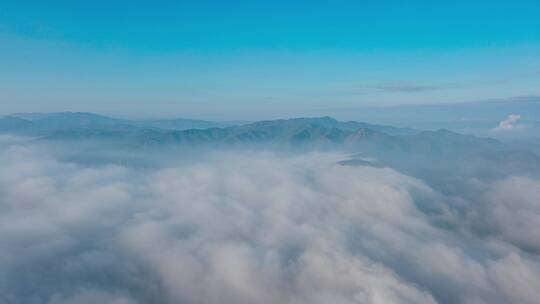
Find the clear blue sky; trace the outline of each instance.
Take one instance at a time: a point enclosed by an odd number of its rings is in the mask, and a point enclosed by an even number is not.
[[[272,115],[285,116],[316,109],[427,103],[458,102],[540,94],[540,1],[228,1],[0,1],[0,113],[23,111],[87,111],[128,116],[180,116],[245,119]]]

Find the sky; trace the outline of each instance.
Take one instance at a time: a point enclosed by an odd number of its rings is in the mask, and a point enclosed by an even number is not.
[[[0,0],[0,113],[25,112],[82,111],[133,117],[182,116],[198,118],[251,119],[270,116],[287,116],[316,110],[378,106],[463,102],[540,95],[540,3],[536,1],[307,1],[127,1],[20,1]]]

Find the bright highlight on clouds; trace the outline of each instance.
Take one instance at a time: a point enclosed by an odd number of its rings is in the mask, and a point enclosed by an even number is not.
[[[268,152],[217,152],[204,156],[202,160],[161,169],[139,169],[108,165],[91,168],[58,160],[46,150],[5,140],[0,152],[0,247],[0,303],[75,304],[98,303],[128,304],[141,303],[518,303],[537,303],[540,289],[539,234],[533,227],[540,227],[539,180],[521,177],[507,178],[486,186],[478,201],[465,201],[458,197],[442,195],[420,181],[387,168],[342,166],[337,163],[345,155],[334,153],[316,153],[286,156]]]
[[[513,130],[526,128],[524,127],[526,126],[517,122],[521,119],[521,115],[515,114],[510,114],[505,120],[501,121],[497,127],[492,130],[496,132]]]

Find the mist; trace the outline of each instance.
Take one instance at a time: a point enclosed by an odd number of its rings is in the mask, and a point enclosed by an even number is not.
[[[540,179],[518,171],[498,176],[469,178],[458,188],[440,187],[387,165],[374,165],[372,158],[362,163],[347,163],[354,155],[341,149],[294,152],[284,149],[208,148],[195,151],[163,149],[163,153],[131,151],[130,155],[145,161],[116,162],[126,156],[120,151],[92,141],[93,150],[113,157],[94,159],[76,156],[87,150],[74,143],[53,143],[13,136],[3,136],[0,141],[0,266],[0,303],[73,304],[98,303],[492,303],[536,303],[540,297]]]

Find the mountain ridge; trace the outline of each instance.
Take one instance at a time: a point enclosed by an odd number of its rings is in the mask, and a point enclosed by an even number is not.
[[[160,153],[172,153],[180,158],[191,153],[198,153],[199,149],[218,148],[279,149],[285,151],[337,150],[351,154],[349,161],[339,162],[344,165],[355,165],[389,167],[409,175],[420,178],[441,191],[450,193],[453,187],[466,187],[466,179],[485,176],[496,177],[505,173],[536,176],[540,169],[540,157],[526,150],[515,149],[495,139],[465,135],[443,129],[435,131],[419,131],[352,121],[342,122],[328,116],[270,120],[261,121],[240,125],[199,129],[174,130],[130,125],[112,118],[75,113],[54,121],[66,124],[42,124],[16,117],[6,116],[0,118],[0,132],[22,135],[34,135],[32,141],[55,146],[69,145],[72,159],[77,159],[118,162],[122,163],[127,161],[140,162],[139,158],[132,159],[132,151],[144,151],[152,158],[159,157]],[[49,122],[45,117],[25,117]],[[366,158],[376,160],[372,162],[365,161]],[[103,155],[103,150],[111,152]]]
[[[392,134],[416,134],[418,130],[406,128],[400,128],[387,125],[379,125],[353,121],[341,122],[328,116],[320,117],[308,117],[259,121],[250,123],[238,122],[217,122],[182,118],[160,119],[128,119],[116,118],[88,112],[58,112],[54,113],[15,113],[0,117],[0,132],[5,131],[1,126],[9,123],[7,120],[20,119],[19,124],[27,124],[26,129],[20,130],[13,128],[9,131],[33,132],[41,135],[58,131],[65,131],[86,129],[115,130],[146,129],[154,129],[168,131],[182,131],[192,129],[204,130],[214,128],[229,128],[233,127],[238,130],[260,128],[270,129],[289,128],[300,128],[305,127],[309,124],[344,130],[356,130],[362,128],[367,128]]]
[[[215,127],[225,127],[235,125],[237,122],[215,122],[211,121],[181,118],[161,119],[131,119],[117,118],[89,112],[55,112],[51,113],[15,113],[4,116],[0,118],[11,117],[22,119],[35,124],[37,129],[55,130],[93,127],[95,128],[100,127],[101,128],[113,126],[120,126],[136,128],[149,128],[169,130],[205,129]]]

